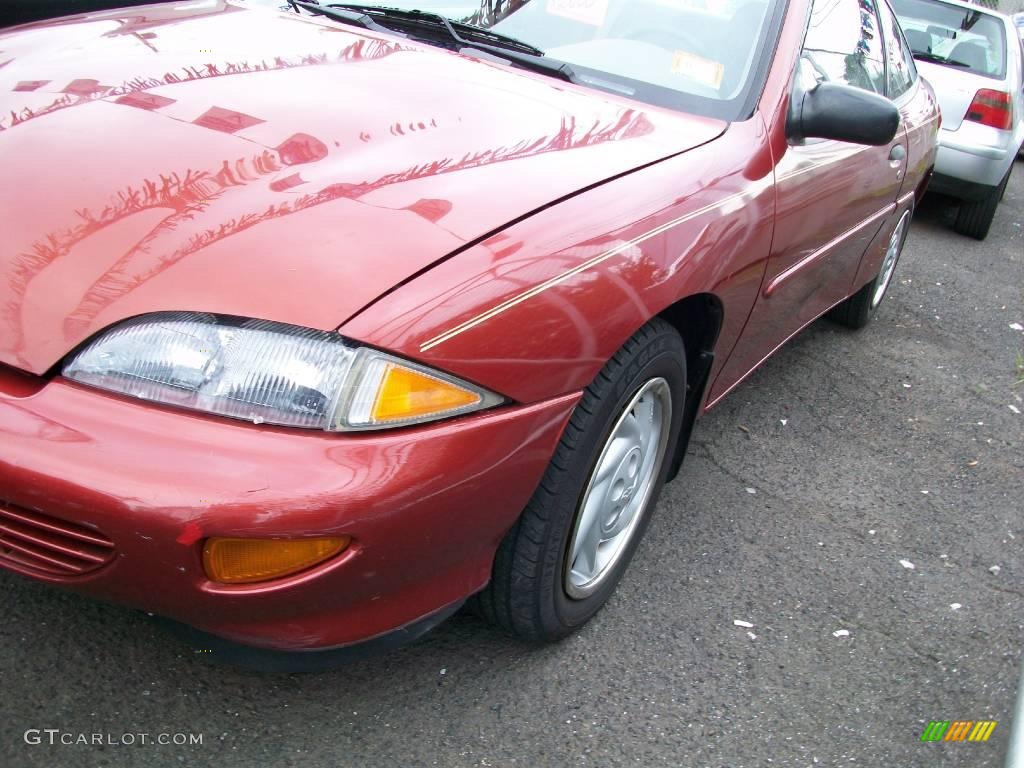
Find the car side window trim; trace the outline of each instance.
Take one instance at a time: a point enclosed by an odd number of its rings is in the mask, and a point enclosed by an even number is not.
[[[903,92],[893,97],[891,91],[892,83],[889,74],[890,61],[889,56],[889,42],[892,31],[892,27],[881,21],[882,14],[880,8],[880,4],[885,3],[889,18],[899,26],[898,18],[887,0],[875,0],[875,13],[883,43],[883,49],[885,53],[886,94],[896,105],[901,106],[909,101],[919,85],[920,77],[911,54],[908,60],[907,54],[910,49],[901,28],[899,28],[900,37],[894,41],[900,56],[908,64],[910,77],[909,85]]]
[[[750,75],[750,82],[754,84],[741,102],[740,120],[748,120],[753,117],[762,98],[769,79],[768,75],[773,66],[779,47],[779,42],[783,26],[789,12],[791,0],[781,0],[775,7],[775,13],[766,20],[764,36],[762,49],[763,53],[755,63]]]

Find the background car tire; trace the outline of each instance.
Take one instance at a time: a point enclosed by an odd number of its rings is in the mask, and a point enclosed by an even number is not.
[[[835,307],[829,314],[830,319],[852,329],[860,329],[867,325],[887,291],[906,241],[913,212],[912,206],[904,212],[892,234],[886,253],[877,275],[857,292]],[[890,251],[895,247],[895,252]]]
[[[988,234],[998,206],[1004,195],[1012,170],[1012,164],[1010,169],[1004,177],[999,186],[983,199],[978,201],[961,203],[954,222],[953,230],[959,234],[979,240],[984,240]]]
[[[487,620],[524,639],[549,642],[569,634],[590,619],[609,598],[624,573],[647,526],[665,480],[679,436],[683,418],[686,387],[686,358],[682,340],[671,324],[656,318],[631,337],[585,390],[568,423],[543,479],[519,519],[502,541],[496,555],[490,584],[474,598],[475,609]],[[650,471],[650,490],[634,515],[628,538],[621,546],[618,554],[593,587],[578,588],[569,582],[575,573],[568,570],[569,549],[585,497],[589,499],[596,467],[604,466],[611,437],[629,415],[626,409],[650,387],[651,397],[667,397],[670,405],[660,463]],[[567,589],[587,592],[571,598]]]

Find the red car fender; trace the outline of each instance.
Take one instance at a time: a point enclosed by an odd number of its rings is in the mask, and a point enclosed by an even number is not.
[[[733,124],[723,136],[703,146],[619,178],[546,209],[470,247],[384,297],[339,329],[345,336],[392,350],[479,383],[519,402],[530,402],[583,388],[637,328],[684,297],[706,293],[722,306],[724,320],[716,348],[726,353],[738,337],[761,284],[772,234],[773,198],[772,169],[764,124],[757,114],[749,121]]]

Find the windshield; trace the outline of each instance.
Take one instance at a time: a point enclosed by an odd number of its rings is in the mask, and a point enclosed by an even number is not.
[[[892,4],[915,58],[968,71],[988,77],[1001,78],[1005,75],[1006,45],[1004,25],[1000,18],[980,11],[928,0],[893,0]]]
[[[383,5],[438,14],[512,37],[543,51],[545,56],[571,65],[579,83],[663,106],[729,120],[745,117],[751,93],[759,86],[766,52],[775,42],[766,45],[771,15],[779,0],[478,0],[464,3],[457,0],[394,0],[383,3],[354,1],[345,5]]]

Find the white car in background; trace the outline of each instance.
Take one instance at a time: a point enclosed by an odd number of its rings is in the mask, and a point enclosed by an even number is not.
[[[958,0],[891,0],[920,72],[933,86],[942,111],[935,173],[929,189],[961,200],[954,227],[957,232],[980,240],[986,237],[1013,168],[1015,158],[1024,141],[1024,54],[1015,24],[1008,16]]]

